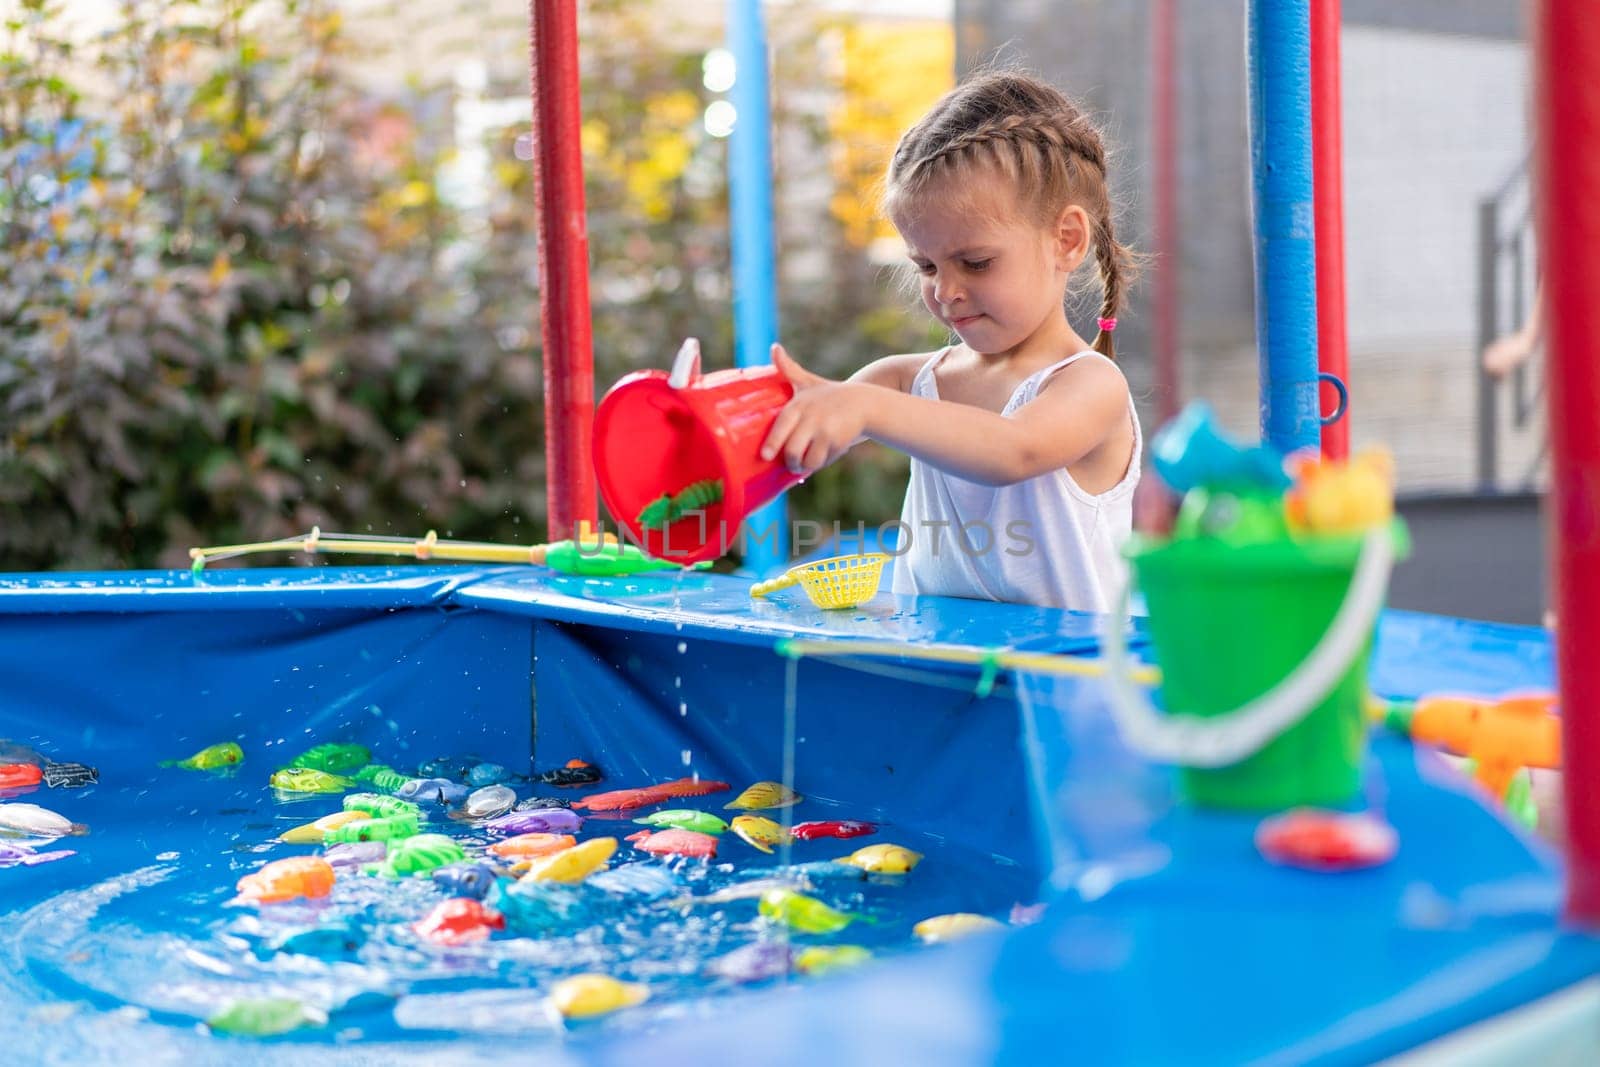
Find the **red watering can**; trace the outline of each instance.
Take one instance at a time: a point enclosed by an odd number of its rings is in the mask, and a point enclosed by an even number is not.
[[[679,350],[670,374],[655,369],[626,374],[603,396],[595,416],[593,449],[598,485],[607,507],[629,538],[654,557],[685,565],[718,558],[733,546],[744,517],[801,480],[780,459],[762,460],[758,452],[780,410],[793,395],[793,387],[774,366],[724,370],[701,375],[699,342],[691,337]],[[675,496],[691,505],[666,521],[652,521],[647,510],[664,498]]]

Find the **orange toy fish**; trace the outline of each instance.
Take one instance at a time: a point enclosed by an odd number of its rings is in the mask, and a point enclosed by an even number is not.
[[[1422,697],[1412,706],[1397,701],[1387,707],[1389,725],[1418,741],[1475,761],[1475,778],[1495,797],[1505,797],[1517,772],[1524,767],[1559,769],[1562,764],[1561,730],[1555,693],[1538,692],[1497,699],[1439,695]]]
[[[678,855],[696,858],[715,858],[717,851],[717,838],[711,835],[682,829],[669,829],[655,832],[641,831],[626,838],[637,848],[655,855]]]
[[[321,898],[329,895],[335,880],[335,870],[321,857],[301,856],[273,861],[254,873],[240,879],[236,886],[241,897],[259,903],[281,902],[299,898]]]
[[[611,791],[594,795],[573,802],[572,808],[586,808],[591,811],[622,811],[640,808],[674,799],[704,795],[730,790],[729,784],[723,781],[682,779],[641,788]]]
[[[573,835],[535,832],[530,832],[511,837],[489,846],[487,851],[501,857],[512,859],[530,859],[553,854],[573,847],[577,843]]]

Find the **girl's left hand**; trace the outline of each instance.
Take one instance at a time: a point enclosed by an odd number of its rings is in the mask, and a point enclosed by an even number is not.
[[[865,387],[858,383],[830,381],[806,370],[793,360],[779,344],[772,345],[773,362],[794,388],[795,394],[779,415],[761,448],[761,459],[770,461],[781,453],[790,471],[807,475],[837,460],[864,435],[866,420]]]

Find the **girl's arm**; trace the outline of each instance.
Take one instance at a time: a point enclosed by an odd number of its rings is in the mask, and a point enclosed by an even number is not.
[[[809,473],[838,459],[862,436],[880,441],[964,479],[986,485],[1008,485],[1078,462],[1104,442],[1127,416],[1127,386],[1119,371],[1102,360],[1080,361],[1054,374],[1035,399],[1011,418],[966,404],[929,400],[866,381],[831,382],[803,369],[777,345],[772,358],[796,389],[795,396],[778,417],[761,451],[765,460],[781,455],[792,471]]]
[[[885,356],[876,360],[851,375],[848,381],[881,386],[901,392],[909,392],[915,376],[926,361],[932,357],[931,352]]]

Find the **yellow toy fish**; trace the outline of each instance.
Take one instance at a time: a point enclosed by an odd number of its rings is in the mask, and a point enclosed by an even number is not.
[[[595,973],[585,973],[566,978],[554,984],[549,999],[563,1017],[571,1019],[597,1016],[641,1003],[649,997],[649,987],[639,983],[623,982],[606,975]]]
[[[837,932],[862,917],[837,910],[821,901],[790,890],[776,889],[764,893],[757,908],[763,917],[781,922],[793,929],[804,933],[827,934]]]
[[[764,853],[771,854],[773,850],[772,846],[783,844],[789,837],[781,825],[769,819],[760,816],[743,815],[734,817],[731,823],[731,828],[736,835],[753,847]]]
[[[810,946],[800,951],[795,958],[795,968],[805,974],[819,975],[833,970],[857,966],[872,959],[872,953],[866,948],[856,945],[837,945],[833,946]]]
[[[866,846],[834,862],[853,866],[870,873],[887,874],[904,874],[914,869],[923,858],[922,854],[900,845],[883,843]]]
[[[972,913],[952,913],[924,919],[913,927],[913,934],[928,944],[940,943],[976,934],[1005,929],[1004,925],[989,917]]]
[[[346,810],[330,814],[313,822],[299,825],[281,834],[278,840],[293,844],[322,844],[327,832],[349,823],[372,820],[372,816],[368,812],[357,810]]]
[[[763,781],[756,783],[745,790],[731,802],[725,805],[725,809],[764,810],[779,809],[792,806],[804,798],[779,782]]]
[[[176,767],[193,770],[214,770],[225,769],[241,762],[245,756],[242,749],[236,742],[225,742],[208,746],[187,759],[162,761],[158,766],[165,767]]]
[[[268,782],[275,789],[285,792],[302,793],[337,793],[353,788],[356,783],[351,779],[319,770],[304,768],[285,768],[274,772]]]
[[[1394,464],[1391,454],[1381,449],[1367,449],[1344,463],[1332,463],[1315,459],[1300,459],[1295,468],[1296,486],[1285,495],[1285,513],[1292,531],[1316,534],[1347,534],[1360,532],[1388,522],[1393,516]]]
[[[605,867],[619,845],[615,837],[603,837],[589,840],[551,855],[534,860],[522,876],[521,881],[576,884]]]

